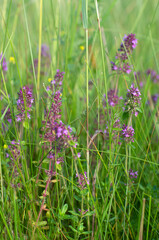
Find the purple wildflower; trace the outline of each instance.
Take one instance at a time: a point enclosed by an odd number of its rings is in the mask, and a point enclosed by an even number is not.
[[[118,51],[119,51],[119,53],[117,57],[118,58],[120,58],[122,60],[128,59],[127,55],[130,55],[132,53],[133,49],[135,49],[137,45],[137,41],[138,42],[135,36],[135,34],[132,34],[132,33],[128,35],[125,35],[123,39],[123,43],[121,43],[120,47]]]
[[[62,92],[62,87],[63,79],[65,72],[60,72],[60,70],[57,70],[56,74],[55,74],[54,78],[51,82],[50,86],[47,87],[47,91],[50,90],[51,90],[53,94],[55,92],[58,91]]]
[[[114,89],[110,89],[107,94],[108,100],[109,105],[113,107],[117,105],[120,99],[122,99],[122,97],[118,97],[116,91]],[[106,96],[104,93],[104,100],[103,98],[104,102],[104,105],[107,105],[105,104],[106,102],[105,103],[106,98],[105,100]]]
[[[120,133],[121,131],[120,120],[118,119],[117,118],[113,124],[112,129],[109,130],[107,125],[106,124],[106,129],[104,131],[105,136],[106,140],[109,140],[110,131],[111,131],[111,135],[113,140],[114,141],[118,139],[119,139]],[[120,142],[117,143],[120,145]]]
[[[63,158],[61,155],[64,149],[65,149],[69,146],[69,142],[75,138],[71,135],[72,129],[70,126],[68,128],[61,120],[61,116],[62,96],[61,92],[62,87],[63,75],[64,73],[57,70],[57,72],[55,76],[53,82],[52,80],[49,87],[48,88],[50,92],[51,90],[51,95],[48,94],[48,100],[50,100],[51,104],[49,110],[46,110],[46,112],[45,116],[46,120],[42,122],[43,124],[42,130],[44,133],[43,138],[45,142],[45,144],[44,144],[46,148],[49,148],[50,154],[49,152],[48,158],[54,161],[56,160],[57,165],[58,164],[62,162],[63,162]],[[56,152],[56,156],[55,158],[55,154]]]
[[[41,59],[40,74],[42,75],[46,75],[48,72],[49,66],[50,68],[51,61],[51,57],[49,45],[48,47],[46,44],[42,44],[41,47]],[[35,59],[34,60],[34,64],[35,74],[37,74],[38,70],[38,58],[37,58]],[[33,69],[30,70],[33,72]],[[38,50],[39,52],[39,49]]]
[[[150,69],[149,68],[146,72],[146,74],[151,76],[151,80],[155,83],[158,83],[159,81],[159,74],[157,74],[154,70]]]
[[[20,187],[20,183],[17,183],[19,174],[19,168],[20,170],[22,166],[20,162],[21,153],[20,150],[20,146],[19,141],[17,142],[13,140],[12,142],[11,140],[11,145],[8,146],[8,153],[6,153],[6,158],[9,158],[10,160],[9,164],[10,170],[10,174],[12,177],[11,183],[12,187]]]
[[[129,127],[124,124],[122,128],[121,136],[126,143],[134,142],[134,130],[131,126]]]
[[[47,57],[51,59],[50,50],[49,46],[45,45],[47,44],[42,44],[41,47],[41,56],[43,57]],[[38,51],[39,51],[39,50],[38,49]]]
[[[79,188],[83,189],[81,190],[85,189],[87,184],[89,185],[89,181],[87,179],[87,174],[85,171],[83,176],[83,174],[78,174],[80,175],[76,174],[76,177],[78,177],[78,180]]]
[[[151,99],[154,105],[156,105],[158,100],[159,94],[155,94],[151,96]],[[145,103],[150,104],[150,101],[149,100]]]
[[[135,172],[131,169],[129,169],[129,176],[131,179],[136,178],[137,178],[138,174],[138,172],[136,170]]]
[[[2,68],[3,71],[6,72],[8,71],[8,67],[7,64],[6,59],[3,55],[3,53],[1,53],[0,56],[0,64]]]
[[[123,72],[129,74],[132,70],[132,66],[129,65],[128,60],[128,55],[132,54],[133,50],[135,49],[137,44],[137,40],[134,33],[133,35],[132,33],[128,35],[126,35],[124,36],[123,41],[121,44],[119,49],[118,50],[117,54],[115,58],[118,61],[114,62],[111,62],[112,66],[112,70],[114,71],[114,70],[118,72],[118,73],[122,73]]]
[[[129,112],[130,111],[135,114],[136,117],[138,114],[138,109],[140,106],[141,102],[141,98],[140,96],[141,94],[138,88],[134,88],[134,84],[132,84],[130,88],[131,89],[126,90],[128,91],[126,100],[125,101],[125,111]]]
[[[19,97],[17,101],[17,110],[20,112],[18,113],[20,114],[16,115],[16,119],[17,121],[21,121],[26,119],[26,117],[30,119],[30,113],[28,113],[32,111],[32,105],[34,101],[34,99],[32,95],[32,89],[27,86],[25,86],[21,88],[18,94]]]

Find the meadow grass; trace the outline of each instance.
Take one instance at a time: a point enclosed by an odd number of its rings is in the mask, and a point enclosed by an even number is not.
[[[159,42],[158,25],[159,17],[158,12],[159,1],[138,0],[134,1],[118,0],[107,1],[101,0],[84,0],[80,1],[70,0],[2,0],[0,11],[1,20],[0,25],[0,46],[2,54],[0,58],[0,150],[0,239],[102,239],[136,239],[155,240],[159,239],[159,160],[159,115],[158,111],[159,81],[158,46]],[[138,42],[130,51],[122,37],[133,33]],[[120,52],[122,41],[126,60],[123,61],[121,57],[115,58]],[[112,60],[117,68],[123,66],[121,70],[113,70]],[[123,70],[125,62],[132,71]]]

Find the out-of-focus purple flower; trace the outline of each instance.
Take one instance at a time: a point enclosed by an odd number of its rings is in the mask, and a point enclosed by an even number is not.
[[[26,119],[26,117],[30,119],[30,113],[28,113],[32,111],[32,105],[34,101],[34,99],[32,93],[32,89],[27,86],[25,86],[21,88],[18,94],[17,107],[18,112],[19,112],[16,116],[16,120],[18,121],[22,121]]]
[[[76,174],[76,176],[78,179],[79,188],[83,189],[82,190],[86,188],[87,184],[89,185],[89,181],[87,179],[87,174],[85,171],[83,176],[83,174],[78,174],[80,175]]]
[[[138,114],[138,108],[140,107],[141,101],[141,94],[138,88],[134,88],[134,84],[132,84],[130,88],[131,89],[126,90],[128,91],[126,100],[125,101],[125,111],[127,112],[131,112],[137,116]]]
[[[159,74],[155,73],[157,72],[151,69],[148,69],[146,72],[146,74],[151,76],[151,80],[155,83],[158,83],[159,81]]]
[[[4,131],[4,132],[8,131],[9,124],[13,123],[12,122],[12,117],[11,112],[9,107],[6,112],[6,109],[4,109],[1,111],[2,115],[5,113],[3,120],[4,118],[4,122],[2,123],[2,127]]]
[[[22,165],[21,166],[20,160],[21,156],[20,145],[19,140],[17,143],[14,139],[13,141],[11,141],[9,146],[8,147],[8,152],[6,154],[6,158],[9,158],[10,159],[9,164],[10,172],[11,178],[12,176],[11,183],[12,187],[20,187],[20,183],[17,183],[19,174],[19,169],[21,169]]]
[[[114,89],[110,89],[107,94],[108,100],[109,105],[113,107],[117,105],[120,99],[122,99],[122,97],[118,97],[117,94],[117,93]],[[104,100],[103,98],[104,107],[106,104],[106,98],[105,100],[106,96],[104,93]]]
[[[8,108],[5,114],[4,119],[5,120],[11,124],[12,120],[12,116],[11,113],[10,108]],[[2,112],[2,116],[4,114],[5,110],[4,108],[1,112]]]
[[[8,71],[8,67],[7,64],[6,59],[3,55],[3,53],[1,53],[0,56],[0,64],[2,68],[3,71],[6,72]]]
[[[136,178],[134,179],[136,179],[138,175],[138,171],[134,171],[131,169],[129,169],[129,177],[132,179]]]
[[[124,124],[122,128],[121,136],[126,143],[134,142],[134,130],[131,126],[129,127]]]
[[[41,47],[41,56],[43,57],[47,57],[51,59],[50,50],[49,46],[45,44],[42,44]],[[38,51],[39,51],[39,50],[38,49]]]
[[[106,125],[106,129],[104,131],[105,139],[108,140],[109,140],[109,138],[110,134],[111,134],[113,141],[118,140],[120,135],[121,129],[122,131],[120,124],[120,120],[118,119],[117,118],[113,124],[111,129],[108,129],[108,125]],[[117,143],[120,145],[120,142]]]
[[[155,94],[151,96],[151,99],[154,105],[156,105],[158,100],[159,94]],[[145,103],[150,104],[150,101],[149,100]]]
[[[50,66],[51,62],[51,57],[49,45],[48,47],[46,44],[42,44],[41,47],[41,60],[40,73],[41,75],[45,75],[48,74],[48,70]],[[34,67],[35,73],[37,76],[38,68],[38,58],[37,58],[35,59],[34,60]],[[31,67],[31,71],[33,72],[33,70]],[[39,48],[38,51],[39,53]]]

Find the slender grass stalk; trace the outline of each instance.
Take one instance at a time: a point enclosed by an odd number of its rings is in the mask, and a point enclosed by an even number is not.
[[[40,12],[39,27],[39,44],[38,48],[39,46],[38,57],[38,66],[37,81],[37,119],[39,116],[39,102],[40,86],[40,80],[41,64],[41,52],[42,36],[42,25],[43,9],[43,0],[40,0]]]
[[[144,198],[143,197],[142,206],[142,215],[140,225],[139,239],[139,240],[143,240],[143,230],[144,220],[145,206],[146,199]]]
[[[146,240],[150,239],[149,238],[149,228],[150,224],[151,210],[151,202],[152,198],[150,195],[149,200],[149,206],[148,219],[147,229]]]

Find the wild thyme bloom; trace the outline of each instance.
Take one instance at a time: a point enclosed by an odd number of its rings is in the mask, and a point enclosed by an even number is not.
[[[124,124],[122,128],[121,136],[126,143],[134,142],[134,130],[131,126],[129,127]]]
[[[122,99],[122,97],[118,97],[117,95],[117,91],[113,90],[115,89],[110,89],[107,94],[108,100],[109,105],[113,107],[117,105],[118,104],[120,99]],[[103,98],[104,106],[106,106],[106,96],[104,93],[104,100]]]
[[[132,34],[126,35],[124,36],[123,41],[120,46],[120,48],[119,48],[115,58],[116,60],[115,62],[111,62],[113,71],[118,71],[116,72],[121,73],[123,72],[129,74],[131,72],[132,66],[131,67],[128,61],[128,55],[131,55],[133,51],[136,47],[137,43],[137,38],[136,40],[135,34],[130,33]]]
[[[135,172],[131,169],[129,169],[129,176],[131,179],[136,178],[137,178],[138,174],[138,172],[136,170]]]
[[[3,55],[3,54],[2,52],[0,55],[0,66],[1,66],[3,71],[6,72],[8,71],[8,67],[7,64],[6,59]],[[3,59],[2,57],[3,56]]]
[[[63,162],[63,158],[62,154],[65,152],[63,150],[67,148],[69,145],[70,141],[74,140],[74,138],[72,135],[72,129],[69,125],[68,127],[62,122],[61,117],[62,95],[62,84],[64,72],[60,72],[58,69],[55,76],[54,75],[54,80],[51,81],[49,86],[47,87],[48,97],[48,101],[52,103],[51,104],[47,110],[45,116],[46,120],[41,123],[43,123],[42,132],[44,132],[43,138],[44,142],[44,146],[49,150],[49,153],[48,158],[51,160],[56,161],[56,164]]]
[[[146,74],[151,76],[151,80],[155,83],[158,83],[159,81],[159,74],[157,74],[154,70],[150,69],[149,68],[146,72]]]
[[[121,44],[119,49],[118,50],[117,57],[115,58],[119,58],[124,61],[124,60],[128,59],[128,55],[132,54],[133,51],[136,47],[138,41],[137,40],[135,36],[135,34],[134,34],[130,33],[132,34],[126,35],[124,36],[123,41]]]
[[[128,91],[126,100],[125,101],[125,105],[124,103],[125,107],[124,110],[127,112],[131,112],[137,116],[139,111],[138,112],[141,102],[141,98],[140,96],[141,94],[138,88],[134,88],[134,84],[132,84],[130,88],[131,89],[126,90]]]
[[[18,114],[17,116],[16,114],[16,120],[18,121],[22,121],[26,119],[26,117],[30,119],[31,118],[30,113],[32,110],[32,105],[34,101],[34,99],[32,93],[32,89],[27,86],[25,86],[21,88],[18,94],[19,97],[17,101],[17,109],[19,113]]]
[[[82,190],[86,188],[87,184],[89,185],[89,182],[87,178],[87,174],[85,171],[83,176],[83,174],[78,174],[80,175],[76,174],[76,176],[78,179],[79,188],[83,189]]]

